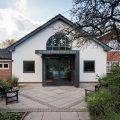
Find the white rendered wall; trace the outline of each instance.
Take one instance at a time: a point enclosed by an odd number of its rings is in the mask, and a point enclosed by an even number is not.
[[[96,75],[97,75],[101,76],[106,75],[106,62],[107,58],[106,54],[107,55],[105,51],[104,52],[103,48],[98,45],[94,42],[91,42],[90,45],[84,46],[81,48],[75,48],[73,49],[80,50],[80,59],[79,57],[80,61],[79,66],[80,67],[79,71],[80,69],[80,75],[79,73],[80,77],[80,82],[97,82]],[[88,61],[91,60],[95,61],[95,72],[91,73],[84,72],[84,61]]]
[[[19,82],[42,82],[42,59],[40,55],[36,55],[35,52],[35,50],[46,50],[46,43],[48,39],[58,31],[59,31],[65,27],[65,23],[61,22],[62,21],[58,21],[53,24],[49,26],[45,29],[41,31],[32,37],[28,40],[24,42],[16,48],[14,52],[12,54],[13,63],[12,64],[12,74],[18,77],[19,77]],[[91,44],[91,45],[84,49],[76,48],[72,49],[75,50],[80,50],[80,82],[92,82],[96,81],[95,79],[97,74],[100,75],[101,75],[104,73],[106,73],[106,53],[103,49],[102,47],[98,46],[95,44]],[[95,73],[84,73],[83,70],[83,61],[85,60],[95,60]],[[23,73],[23,61],[27,60],[26,61],[34,60],[35,62],[35,73]]]
[[[32,37],[28,40],[22,43],[21,45],[17,46],[15,50],[12,54],[12,60],[13,58],[12,67],[12,74],[18,77],[19,77],[19,82],[42,82],[42,59],[39,55],[35,54],[35,50],[46,50],[46,43],[48,39],[58,31],[61,31],[59,30],[64,29],[65,24],[63,22],[59,21],[58,21],[53,24],[49,26],[45,29],[41,31]],[[33,61],[34,59],[35,63],[35,73],[23,73],[23,61],[27,60],[25,61],[29,60],[28,61],[32,60]]]

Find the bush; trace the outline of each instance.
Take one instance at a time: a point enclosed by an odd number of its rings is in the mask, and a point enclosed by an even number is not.
[[[3,80],[4,79],[0,78],[0,86],[4,85],[3,84]]]
[[[92,120],[120,120],[120,113],[112,113],[104,116],[94,117],[93,116]]]
[[[11,84],[5,80],[4,80],[0,78],[0,86],[6,91],[10,90],[11,86]]]
[[[92,115],[92,120],[120,120],[116,118],[120,118],[120,95],[119,97],[115,95],[111,94],[112,93],[108,90],[100,90],[100,91],[92,93],[90,93],[90,94],[87,99],[88,99],[88,106],[90,113],[91,117]],[[114,113],[115,113],[117,114],[114,114],[111,118],[110,115]]]
[[[18,78],[14,76],[12,77],[10,77],[6,80],[4,80],[0,78],[0,86],[6,91],[8,91],[12,88],[17,86],[18,82]]]
[[[95,92],[90,94],[87,99],[88,99],[88,105],[90,112],[90,114],[94,116],[101,115],[105,115],[106,113],[106,111],[109,106],[108,101],[112,100],[111,99],[111,93],[107,90],[100,90],[102,91]]]
[[[119,64],[114,64],[111,68],[111,72],[115,74],[120,74],[120,68]]]
[[[13,76],[12,79],[12,86],[14,87],[18,86],[18,79],[20,78]]]
[[[116,65],[112,66],[112,71],[113,73],[107,76],[105,76],[101,78],[98,75],[97,78],[98,76],[98,81],[102,84],[107,84],[108,86],[109,87],[102,89],[104,88],[99,89],[99,91],[92,93],[91,92],[87,99],[88,101],[88,105],[90,112],[92,120],[119,120],[120,118],[120,66],[119,66]]]
[[[4,112],[0,112],[0,120],[20,120],[21,116],[22,118],[23,113],[9,113],[11,112],[8,113]]]

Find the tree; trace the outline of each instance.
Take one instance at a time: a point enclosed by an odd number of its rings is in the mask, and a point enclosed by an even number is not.
[[[8,39],[4,41],[0,44],[0,48],[6,48],[10,46],[11,45],[17,41],[14,39]]]
[[[88,34],[87,33],[86,37],[91,36],[100,36],[113,29],[114,29],[117,37],[118,42],[120,42],[120,31],[119,33],[120,25],[120,0],[73,0],[74,6],[73,4],[73,9],[71,11],[72,18],[77,24],[78,28],[77,28],[78,30],[81,29],[87,32]],[[82,37],[82,33],[81,35],[77,35],[78,37]]]

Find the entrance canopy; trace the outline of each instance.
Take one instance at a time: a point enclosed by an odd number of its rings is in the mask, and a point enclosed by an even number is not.
[[[52,54],[75,54],[79,53],[79,50],[35,50],[35,54],[47,54],[45,55]]]
[[[51,79],[55,79],[55,75],[51,77],[50,74],[51,71],[49,70],[54,68],[56,71],[51,70],[54,72],[58,71],[57,72],[59,73],[58,76],[59,74],[58,78],[61,79],[62,79],[63,75],[64,74],[60,74],[64,72],[64,73],[66,72],[62,70],[69,67],[67,66],[73,66],[67,63],[69,63],[73,61],[75,62],[71,63],[75,66],[73,68],[75,69],[72,69],[72,72],[74,77],[72,77],[73,85],[77,87],[79,87],[79,72],[80,74],[79,69],[79,50],[35,50],[35,54],[40,55],[42,54],[42,61],[43,63],[42,68],[43,66],[42,70],[44,71],[42,71],[43,75],[42,73],[43,77],[43,85],[46,85],[46,81],[48,80],[50,81]],[[55,64],[51,64],[53,63],[57,63],[58,64],[57,67],[59,66],[59,68],[57,69]],[[64,81],[69,78],[68,75],[67,77]],[[73,58],[72,61],[69,59]],[[69,58],[66,58],[66,54],[67,56]],[[59,61],[62,61],[62,64],[60,64],[61,62]],[[62,68],[61,67],[61,66],[65,66]],[[49,59],[47,58],[48,56],[49,58]],[[50,63],[47,62],[49,61]],[[54,55],[54,59],[53,57]],[[64,76],[65,78],[65,75]],[[49,77],[46,77],[47,76]]]

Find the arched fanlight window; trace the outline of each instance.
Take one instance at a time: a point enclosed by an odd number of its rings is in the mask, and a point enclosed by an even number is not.
[[[46,46],[46,49],[49,50],[71,50],[71,45],[69,40],[67,36],[64,35],[64,33],[59,32],[57,33],[56,33],[48,39]]]

